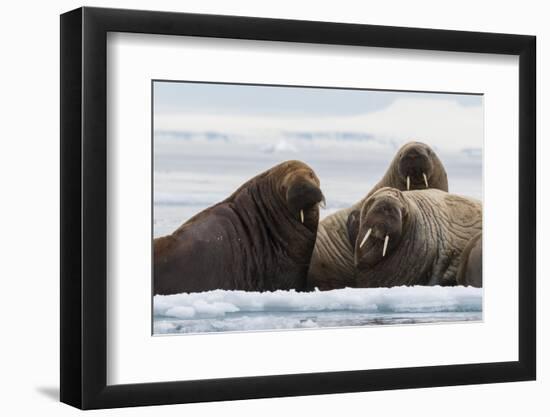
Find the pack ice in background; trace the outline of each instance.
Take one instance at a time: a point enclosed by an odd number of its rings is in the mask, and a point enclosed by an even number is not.
[[[319,177],[327,205],[320,210],[321,219],[338,210],[349,207],[363,198],[380,179],[400,146],[411,140],[418,140],[431,146],[440,158],[448,174],[449,192],[482,200],[483,97],[478,95],[270,86],[155,81],[153,87],[153,110],[154,198],[153,238],[169,234],[197,213],[225,199],[247,180],[286,160],[300,160],[309,165]],[[291,291],[255,292],[217,290],[208,292],[157,296],[153,298],[154,334],[238,331],[471,321],[482,319],[482,289],[469,287],[417,287],[349,288],[326,291],[302,292]]]

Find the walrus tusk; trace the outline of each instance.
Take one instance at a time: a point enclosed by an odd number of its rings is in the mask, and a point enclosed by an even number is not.
[[[386,253],[387,247],[389,240],[389,235],[386,235],[384,243],[383,252],[383,257],[384,257]]]
[[[300,210],[301,222],[302,223],[304,223],[304,215],[303,210]]]
[[[360,248],[362,247],[367,240],[372,230],[372,228],[369,228],[360,244]]]
[[[410,190],[410,178],[411,177],[407,176],[407,191]]]
[[[424,181],[427,189],[428,187],[429,189],[427,177],[425,173],[423,173]]]

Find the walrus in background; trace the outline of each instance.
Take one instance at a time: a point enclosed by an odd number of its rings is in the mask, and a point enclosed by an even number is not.
[[[356,287],[388,287],[406,285],[457,285],[457,277],[461,256],[470,239],[482,231],[482,204],[477,200],[447,193],[435,189],[404,192],[391,188],[382,188],[365,201],[361,209],[351,213],[348,222],[349,237],[354,247],[354,258],[356,269]]]
[[[471,286],[481,288],[482,286],[482,233],[479,233],[471,239],[465,248],[461,256],[461,259],[457,275],[457,284],[465,286]]]
[[[399,149],[383,177],[364,198],[351,207],[339,211],[323,219],[319,226],[314,250],[308,275],[308,288],[313,289],[328,290],[355,286],[354,248],[349,241],[347,222],[351,213],[360,209],[366,199],[382,187],[391,187],[401,190],[435,188],[448,192],[447,172],[436,154],[428,145],[418,142],[409,142]]]
[[[394,157],[382,179],[376,184],[368,194],[367,197],[371,195],[379,189],[385,187],[391,187],[403,191],[433,188],[448,192],[448,183],[446,171],[442,163],[430,146],[420,142],[408,142],[400,148]]]
[[[307,273],[316,235],[319,218],[319,205],[324,199],[317,176],[309,166],[299,161],[287,161],[272,168],[246,182],[225,200],[197,214],[171,234],[154,240],[154,294],[168,294],[204,291],[216,289],[260,291],[283,289],[305,290]]]

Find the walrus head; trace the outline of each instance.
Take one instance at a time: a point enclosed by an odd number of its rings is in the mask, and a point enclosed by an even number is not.
[[[375,193],[364,202],[360,210],[353,211],[348,218],[348,232],[351,243],[354,248],[354,260],[356,267],[371,267],[391,256],[395,248],[399,245],[405,230],[408,213],[408,205],[403,196],[401,191],[393,188],[385,187]]]
[[[307,227],[311,231],[316,232],[319,220],[319,204],[324,202],[324,197],[320,187],[320,181],[312,169],[304,163],[299,161],[288,161],[280,165],[281,171],[280,192],[286,204],[291,218]]]
[[[430,180],[434,171],[434,159],[436,156],[432,149],[428,145],[418,142],[409,142],[402,147],[398,154],[398,159],[397,170],[400,181],[403,185],[402,190],[409,190],[430,188]]]

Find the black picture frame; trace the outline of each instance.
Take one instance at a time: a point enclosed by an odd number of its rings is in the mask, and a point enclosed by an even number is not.
[[[532,380],[536,378],[536,98],[536,40],[533,36],[303,21],[164,12],[93,8],[84,7],[61,15],[61,304],[60,312],[61,320],[61,402],[86,409],[307,395]],[[281,375],[119,385],[107,385],[106,301],[107,181],[106,41],[108,32],[120,32],[328,44],[516,55],[519,59],[519,331],[518,361],[505,362]]]

